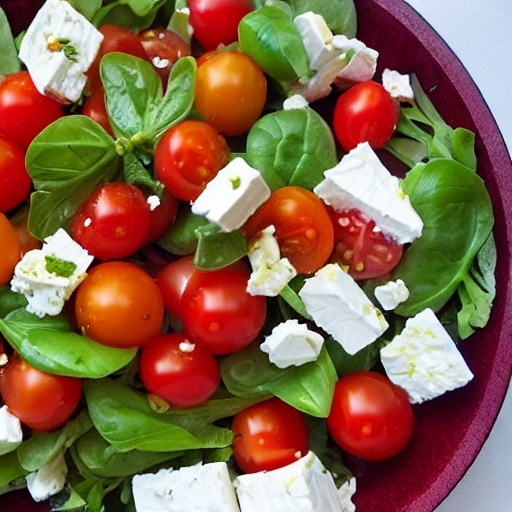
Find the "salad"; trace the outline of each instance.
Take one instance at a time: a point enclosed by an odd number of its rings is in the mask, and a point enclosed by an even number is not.
[[[224,463],[228,463],[242,510],[266,509],[257,489],[294,478],[304,484],[311,510],[350,510],[354,481],[342,463],[345,453],[371,461],[391,457],[407,445],[413,428],[415,404],[465,384],[472,376],[454,344],[486,324],[493,298],[492,208],[484,185],[477,175],[472,133],[445,125],[415,79],[389,70],[375,77],[377,52],[356,39],[356,12],[351,2],[317,3],[250,4],[230,24],[236,28],[227,38],[210,40],[218,27],[194,1],[187,5],[72,5],[100,28],[99,35],[87,24],[77,39],[45,29],[46,63],[31,45],[31,30],[5,43],[7,57],[0,92],[25,85],[39,106],[29,124],[15,130],[4,121],[2,142],[20,168],[2,202],[5,247],[0,330],[5,339],[0,390],[6,423],[22,434],[2,444],[2,487],[5,491],[27,485],[36,500],[49,498],[53,510],[145,509],[144,497],[188,489],[187,506],[191,508],[188,475],[200,470],[209,493],[221,480],[226,494],[220,508],[239,507]],[[378,160],[385,150],[407,168],[400,180],[391,176]],[[350,397],[366,390],[366,408],[379,411],[361,424]],[[67,70],[57,81],[43,72],[57,57]],[[174,57],[149,49],[168,37],[173,40]],[[217,79],[236,75],[243,90],[231,89],[232,80],[216,91]],[[45,5],[54,19],[69,4],[49,0]],[[11,226],[27,226],[21,262],[18,238]],[[378,109],[356,108],[361,97],[376,99]],[[250,426],[265,419],[271,431],[253,432]],[[147,27],[162,24],[172,30],[155,36]],[[320,503],[312,488],[321,488],[331,501]],[[395,434],[382,437],[377,430],[393,425]],[[108,47],[109,38],[122,40],[125,47]],[[38,388],[27,390],[31,376],[37,375]],[[100,116],[90,111],[99,96]],[[366,130],[372,116],[378,117],[373,130]],[[80,60],[90,50],[92,64]],[[216,11],[213,20],[230,18]]]

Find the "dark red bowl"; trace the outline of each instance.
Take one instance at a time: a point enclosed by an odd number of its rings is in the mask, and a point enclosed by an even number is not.
[[[405,73],[416,72],[424,90],[431,91],[431,99],[448,124],[464,127],[475,132],[479,174],[484,178],[494,207],[498,256],[496,300],[488,326],[461,344],[461,350],[475,377],[466,387],[446,394],[440,398],[415,407],[417,425],[412,441],[406,450],[391,460],[380,463],[364,463],[354,460],[345,460],[359,481],[355,500],[358,512],[430,512],[448,495],[475,459],[491,430],[506,393],[512,370],[512,318],[508,306],[511,300],[511,276],[512,216],[505,214],[512,211],[512,166],[508,152],[497,126],[478,89],[458,59],[433,29],[403,0],[356,0],[359,17],[358,38],[379,51],[379,72],[386,67]],[[34,512],[47,510],[44,505],[32,505],[24,492],[0,497],[1,512]],[[20,9],[22,1],[0,2],[13,5]]]

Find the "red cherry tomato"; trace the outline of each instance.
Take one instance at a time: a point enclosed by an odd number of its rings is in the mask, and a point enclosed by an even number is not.
[[[130,256],[146,243],[148,238],[150,219],[150,208],[143,193],[136,187],[125,182],[116,182],[103,185],[94,190],[90,197],[71,221],[71,230],[73,238],[92,255],[101,260],[105,260]]]
[[[29,209],[25,208],[16,213],[17,214],[9,219],[13,227],[14,227],[19,244],[20,252],[20,259],[29,251],[35,249],[41,249],[42,242],[30,234],[27,227],[28,215]],[[4,247],[1,243],[0,246]]]
[[[195,86],[195,107],[203,119],[225,135],[231,136],[245,134],[260,116],[266,100],[267,82],[264,74],[254,61],[244,54],[237,52],[220,52],[205,61],[198,67]]]
[[[6,137],[0,135],[0,212],[7,212],[20,204],[28,198],[31,186],[31,179],[25,167],[25,153],[16,144]]]
[[[40,93],[35,86],[28,72],[23,71],[6,76],[0,83],[0,132],[25,151],[34,138],[47,126],[64,115],[61,104],[51,98]]]
[[[368,142],[373,149],[381,149],[391,137],[398,121],[399,113],[399,103],[391,97],[384,87],[376,82],[369,80],[355,85],[339,97],[335,106],[333,118],[333,129],[340,144],[347,152],[356,147],[359,143]]]
[[[110,136],[114,138],[114,134],[106,111],[104,93],[102,89],[100,89],[93,93],[85,102],[82,108],[82,114],[92,119],[98,123]]]
[[[188,5],[190,9],[190,23],[194,30],[194,36],[199,42],[205,50],[214,50],[222,43],[227,45],[238,40],[238,26],[242,18],[254,9],[251,0],[189,0]]]
[[[49,374],[41,371],[31,366],[17,355],[14,355],[6,366],[0,371],[0,393],[11,413],[20,419],[22,423],[37,431],[52,431],[63,425],[75,410],[78,404],[82,390],[82,384],[80,379]]]
[[[243,410],[235,415],[231,428],[235,436],[233,444],[233,452],[235,460],[242,470],[247,473],[273,470],[288,465],[307,453],[309,445],[308,432],[304,419],[299,411],[277,398],[273,398]]]
[[[6,285],[11,279],[13,275],[15,266],[21,260],[20,247],[16,232],[9,220],[3,213],[0,213],[0,245],[1,249],[0,266],[0,286]]]
[[[309,274],[314,272],[324,265],[332,251],[334,242],[332,225],[325,206],[321,199],[311,191],[295,186],[286,186],[274,191],[269,198],[244,225],[242,230],[245,236],[250,239],[258,235],[260,231],[272,224],[276,229],[275,235],[283,257],[287,257],[299,274]]]
[[[386,275],[397,265],[403,255],[403,246],[386,237],[380,230],[376,230],[374,221],[365,219],[359,210],[353,210],[342,212],[336,212],[332,207],[327,207],[334,229],[334,249],[329,261],[340,263],[355,280],[370,279]]]
[[[176,218],[179,204],[176,198],[174,197],[165,190],[160,202],[160,204],[150,211],[150,225],[148,234],[147,243],[155,241],[162,237],[170,228],[173,224]]]
[[[412,408],[405,391],[391,382],[388,378],[375,372],[362,371],[349,374],[341,378],[336,384],[334,396],[330,413],[327,419],[328,430],[338,445],[348,452],[363,459],[375,461],[383,460],[396,454],[406,446],[412,434],[414,421]]]
[[[140,362],[140,373],[142,381],[146,389],[176,407],[187,408],[196,406],[207,400],[216,390],[220,381],[220,370],[219,363],[209,351],[188,341],[185,334],[169,334],[158,336],[152,339],[142,351]]]
[[[90,270],[86,278],[80,285],[76,293],[75,304],[75,312],[77,324],[82,333],[96,341],[105,345],[126,348],[145,345],[160,332],[163,323],[164,307],[160,292],[153,279],[141,268],[131,263],[120,261],[101,263]]]

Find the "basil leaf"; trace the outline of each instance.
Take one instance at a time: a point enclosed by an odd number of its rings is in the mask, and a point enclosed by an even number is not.
[[[102,378],[126,366],[136,356],[136,349],[121,349],[105,346],[70,330],[67,320],[60,316],[39,318],[23,309],[12,312],[0,321],[0,331],[15,350],[32,366],[42,371],[59,375],[77,377]]]
[[[260,171],[268,186],[273,190],[288,185],[295,185],[312,190],[324,177],[322,172],[335,166],[338,162],[335,143],[331,130],[321,116],[310,107],[301,109],[283,110],[268,114],[256,122],[249,132],[247,140],[247,160],[250,165]]]
[[[70,5],[76,10],[89,20],[92,20],[95,14],[100,8],[102,4],[102,0],[67,0]]]
[[[156,13],[168,0],[124,0],[123,3],[126,3],[133,11],[136,15],[142,17],[152,13]]]
[[[6,286],[0,288],[0,318],[3,318],[11,312],[18,309],[23,308],[27,305],[27,300],[23,294],[13,292],[11,289]]]
[[[37,191],[31,195],[31,204],[28,221],[28,227],[33,236],[40,239],[53,235],[60,227],[66,228],[71,219],[97,186],[108,181],[114,181],[119,174],[121,161],[115,150],[114,142],[96,122],[85,116],[75,115],[60,118],[42,131],[29,146],[26,156],[26,166]]]
[[[17,488],[15,484],[18,480],[22,479],[24,486],[27,486],[24,478],[28,473],[21,465],[18,459],[16,450],[0,456],[0,495],[4,493]]]
[[[436,311],[443,307],[463,280],[467,278],[469,270],[476,255],[489,236],[494,222],[491,201],[482,179],[467,167],[453,160],[435,159],[428,163],[418,165],[408,173],[402,184],[403,191],[409,195],[412,205],[424,222],[423,235],[414,241],[405,252],[403,257],[393,273],[393,279],[403,279],[411,293],[408,300],[396,308],[395,312],[404,316],[411,316],[426,308],[431,308]]]
[[[134,153],[126,153],[123,157],[125,182],[140,187],[146,187],[159,197],[162,197],[164,190],[164,185],[160,182],[154,179],[148,170],[144,166]]]
[[[92,22],[97,28],[105,24],[115,24],[129,29],[135,32],[142,30],[149,27],[153,24],[157,13],[156,12],[150,12],[144,16],[139,16],[133,11],[131,7],[127,5],[125,0],[117,0],[102,7],[96,11],[92,19]]]
[[[0,47],[2,50],[0,53],[0,75],[6,75],[18,72],[21,70],[21,65],[16,47],[14,41],[11,29],[4,10],[0,6]]]

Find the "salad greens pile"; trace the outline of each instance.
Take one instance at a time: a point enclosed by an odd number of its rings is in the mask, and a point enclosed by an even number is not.
[[[4,287],[0,291],[0,333],[29,364],[43,371],[85,379],[82,411],[57,431],[30,436],[16,450],[0,456],[0,494],[24,485],[24,476],[38,469],[65,447],[70,464],[69,487],[51,500],[53,510],[134,511],[130,487],[132,474],[162,467],[189,465],[199,461],[229,461],[233,435],[228,418],[254,403],[276,395],[308,416],[319,455],[330,452],[323,462],[344,480],[349,472],[340,468],[341,452],[328,441],[324,419],[328,415],[336,379],[350,372],[372,368],[378,363],[379,351],[409,317],[430,306],[461,340],[487,324],[494,295],[494,269],[497,256],[492,237],[493,214],[489,196],[477,172],[473,133],[446,125],[412,74],[415,102],[402,107],[399,125],[386,149],[410,168],[400,184],[424,222],[423,235],[412,243],[392,275],[407,282],[411,297],[386,317],[391,327],[384,337],[351,357],[335,340],[328,338],[318,360],[299,367],[277,368],[255,344],[221,359],[222,388],[205,405],[187,410],[171,410],[151,404],[136,377],[137,350],[106,347],[74,331],[65,315],[41,318],[26,312],[24,298]],[[181,58],[172,69],[166,92],[151,65],[128,55],[106,54],[100,65],[106,97],[106,106],[116,138],[112,139],[93,120],[81,115],[65,116],[48,127],[30,144],[25,161],[36,190],[30,200],[29,229],[40,240],[69,225],[70,220],[97,185],[119,179],[163,193],[163,186],[153,178],[150,168],[154,146],[166,129],[194,115],[193,96],[196,65],[192,57]],[[251,129],[238,156],[260,171],[271,190],[290,184],[312,189],[323,179],[323,172],[337,164],[341,156],[325,119],[311,107],[298,110],[273,110],[275,100]],[[292,0],[271,2],[255,1],[257,8],[240,26],[240,47],[257,62],[276,85],[277,96],[285,94],[289,83],[306,80],[312,74],[291,18],[310,9],[323,15],[333,32],[355,37],[357,21],[353,0]],[[220,268],[246,255],[247,247],[241,232],[224,233],[182,204],[177,222],[158,244],[176,255],[194,254],[195,265],[204,269]],[[160,0],[68,0],[97,26],[110,22],[139,31],[165,19],[166,26],[184,27],[176,9],[185,3]],[[304,279],[299,275],[277,297],[269,299],[267,322],[261,335],[268,334],[276,323],[291,318],[309,318],[298,295]],[[0,9],[0,74],[20,70],[14,42],[6,18]],[[379,280],[363,284],[370,297]],[[262,36],[267,44],[258,44]]]

